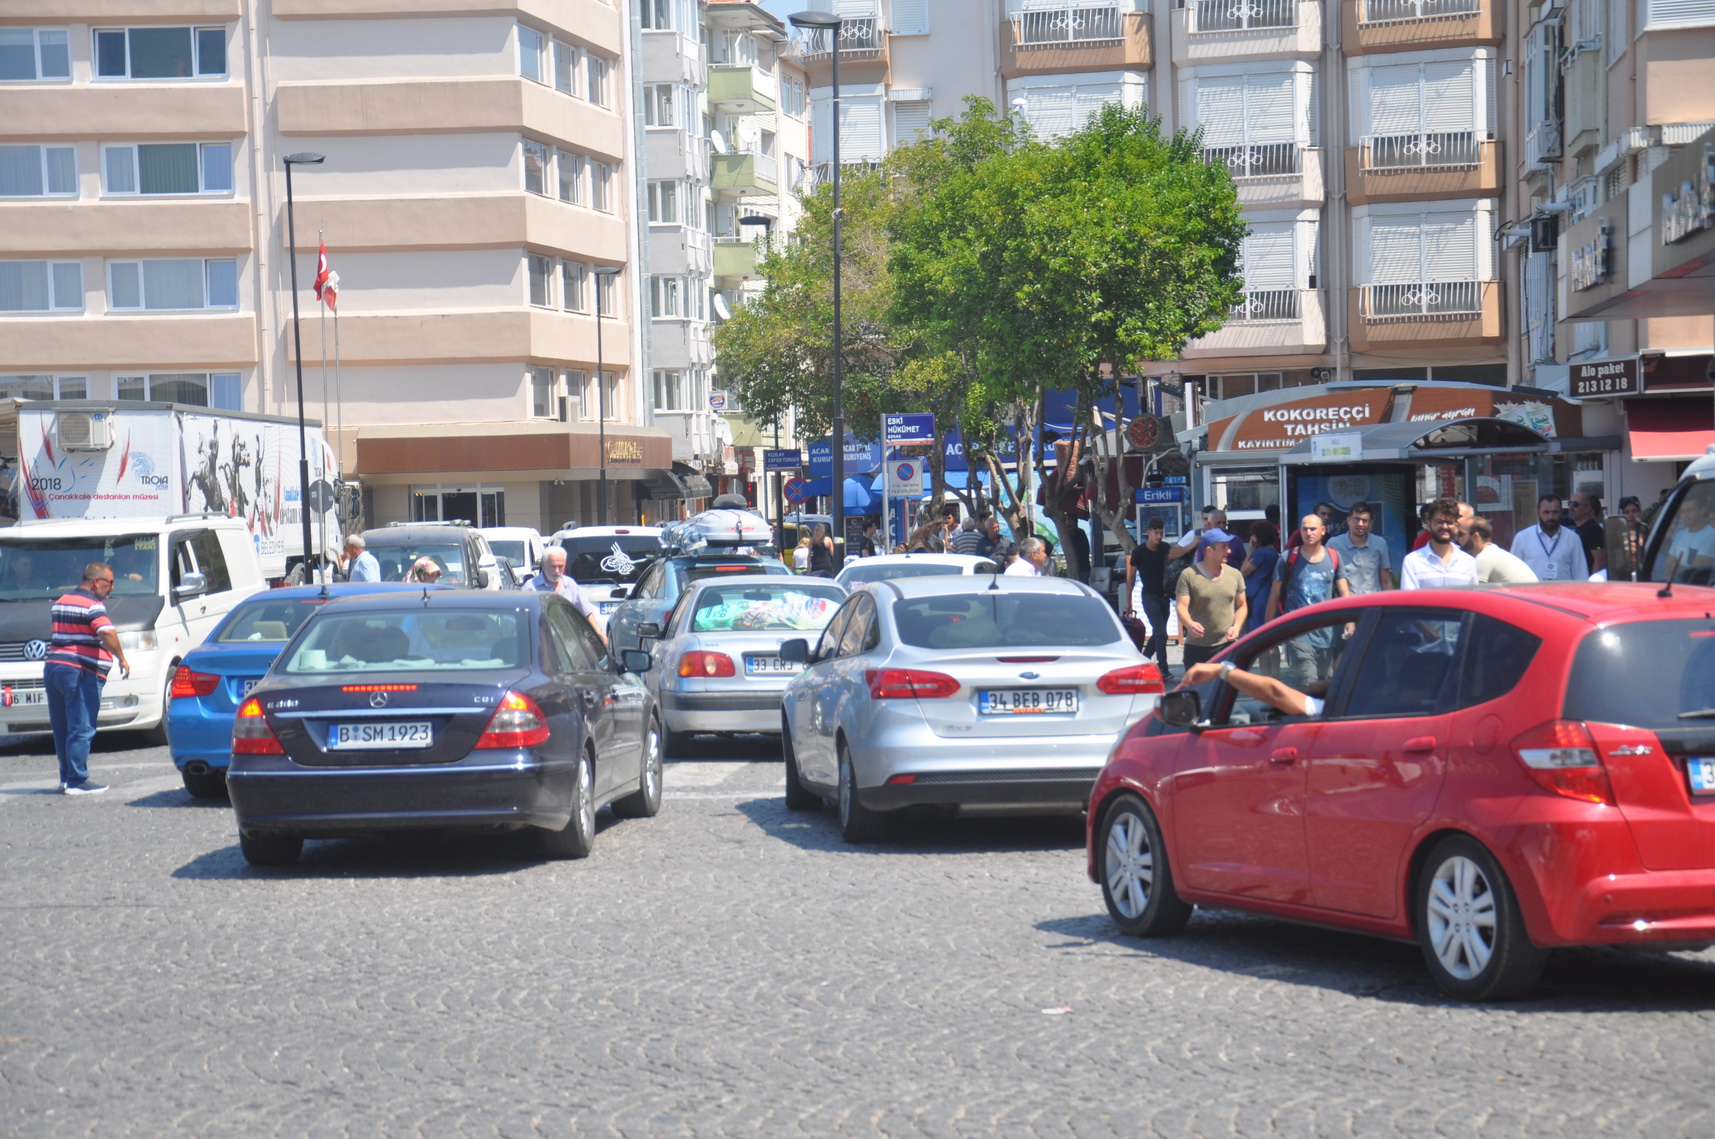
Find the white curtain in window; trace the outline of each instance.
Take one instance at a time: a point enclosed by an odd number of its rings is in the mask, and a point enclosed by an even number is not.
[[[173,259],[169,260],[153,260],[142,262],[143,292],[145,307],[149,309],[197,309],[205,307],[204,284],[204,262],[200,260]]]
[[[228,260],[211,260],[206,263],[207,303],[209,308],[235,308],[238,304],[237,269],[236,261]]]
[[[50,308],[48,264],[42,261],[0,261],[0,311],[44,311]]]
[[[106,175],[106,189],[108,193],[136,193],[135,152],[131,146],[107,147],[103,153]]]
[[[0,146],[0,196],[40,196],[43,192],[43,173],[40,147],[32,145]]]
[[[140,308],[142,304],[139,265],[135,262],[119,262],[109,265],[110,284],[109,307],[119,309],[131,309]]]
[[[238,374],[215,374],[210,377],[210,404],[213,408],[228,410],[243,410],[243,394],[242,377]]]

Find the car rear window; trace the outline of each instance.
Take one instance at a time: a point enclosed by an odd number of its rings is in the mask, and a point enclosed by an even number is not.
[[[526,549],[526,542],[522,540],[494,540],[490,539],[490,546],[496,557],[503,557],[507,559],[516,567],[529,567]]]
[[[567,573],[578,583],[632,583],[652,561],[661,556],[662,549],[655,535],[609,536],[569,540],[562,543],[568,558]]]
[[[894,600],[892,611],[899,638],[906,645],[936,649],[1014,648],[1043,646],[1080,647],[1107,645],[1126,638],[1112,609],[1102,599],[1081,595],[986,591],[974,594]]]
[[[1563,714],[1570,719],[1636,726],[1659,732],[1706,725],[1715,720],[1715,622],[1704,618],[1639,622],[1611,626],[1585,634],[1577,651],[1567,687]]]
[[[697,633],[725,631],[819,631],[827,625],[846,596],[842,589],[798,585],[777,586],[756,586],[705,589],[698,595],[696,607],[691,616],[690,631]]]
[[[743,574],[784,575],[788,573],[783,564],[776,561],[762,560],[749,561],[693,562],[685,567],[686,581],[694,581],[727,574]]]
[[[277,600],[267,600],[246,604],[235,610],[230,620],[224,623],[215,639],[218,643],[286,642],[311,615],[318,611],[324,603],[316,598],[293,598]]]
[[[464,546],[457,542],[415,542],[390,544],[384,539],[369,539],[369,552],[375,556],[381,568],[381,580],[389,582],[403,581],[407,572],[420,557],[429,556],[444,568],[440,583],[447,585],[467,584],[464,562]]]
[[[894,563],[871,566],[849,566],[840,573],[841,581],[853,585],[884,580],[936,576],[955,576],[965,572],[965,565],[944,563]],[[996,568],[991,562],[978,567],[977,572],[993,572]]]
[[[422,612],[346,613],[322,611],[292,649],[283,669],[289,675],[313,675],[390,671],[458,672],[522,666],[526,661],[527,649],[518,613],[460,610]]]

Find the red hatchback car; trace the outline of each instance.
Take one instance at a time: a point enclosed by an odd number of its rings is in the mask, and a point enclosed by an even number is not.
[[[1475,1000],[1514,997],[1533,987],[1549,948],[1582,944],[1702,949],[1715,935],[1715,590],[1682,587],[1664,599],[1653,585],[1567,583],[1478,590],[1391,592],[1326,603],[1273,622],[1230,649],[1222,658],[1327,700],[1318,717],[1288,716],[1218,680],[1171,694],[1122,738],[1094,786],[1088,816],[1088,869],[1121,931],[1142,937],[1182,929],[1195,905],[1247,910],[1417,942],[1436,981],[1452,996]]]

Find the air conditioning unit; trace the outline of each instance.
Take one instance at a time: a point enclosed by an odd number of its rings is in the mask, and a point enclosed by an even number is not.
[[[113,444],[111,413],[104,411],[61,411],[56,418],[56,433],[61,449],[67,451],[100,451],[110,449]]]

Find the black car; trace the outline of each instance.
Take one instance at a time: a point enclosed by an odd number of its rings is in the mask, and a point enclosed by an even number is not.
[[[443,572],[439,584],[463,588],[499,590],[505,588],[502,572],[486,539],[477,529],[460,523],[438,522],[394,523],[363,532],[369,554],[376,556],[383,582],[402,581],[420,558],[427,556],[439,564]]]
[[[235,716],[228,785],[246,860],[256,865],[288,865],[300,855],[304,839],[441,828],[540,829],[545,854],[580,859],[592,849],[595,811],[610,803],[621,817],[652,817],[662,801],[662,748],[646,689],[638,676],[615,667],[591,625],[562,596],[527,592],[401,592],[332,601],[306,621]]]

